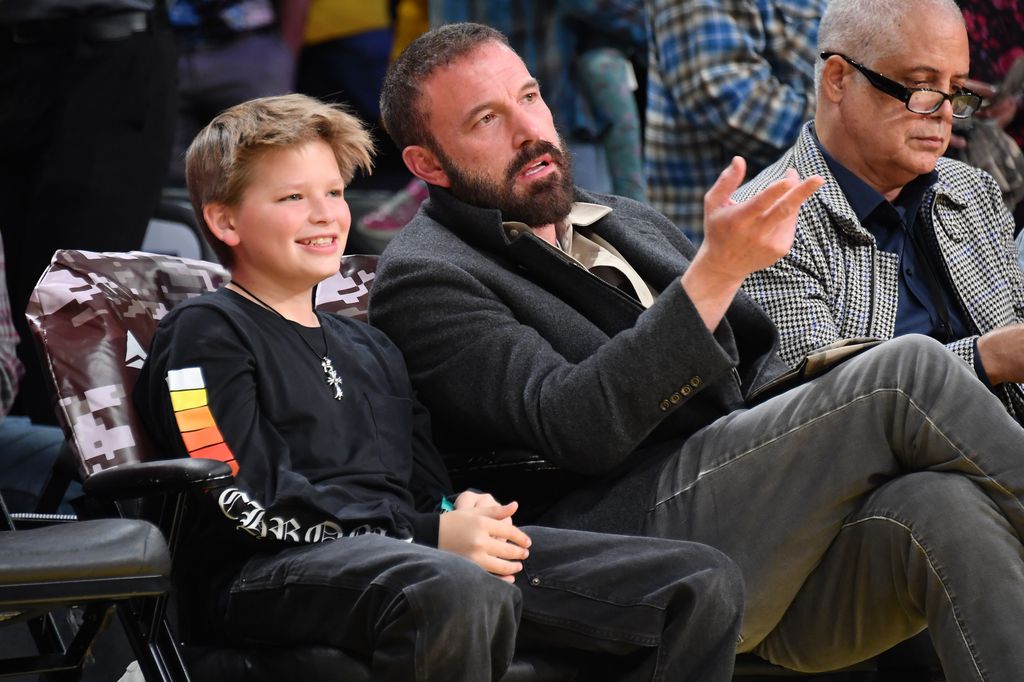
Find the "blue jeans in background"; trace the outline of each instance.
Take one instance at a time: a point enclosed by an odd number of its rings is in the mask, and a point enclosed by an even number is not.
[[[58,427],[34,424],[25,416],[8,416],[0,421],[0,492],[11,512],[35,512],[40,497],[62,453],[67,446],[63,433]],[[62,513],[74,513],[68,501],[82,494],[81,484],[72,480],[58,511]]]

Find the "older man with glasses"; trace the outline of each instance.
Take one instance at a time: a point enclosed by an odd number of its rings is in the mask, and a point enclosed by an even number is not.
[[[969,68],[968,39],[960,10],[953,0],[833,0],[824,15],[819,30],[820,57],[816,72],[817,104],[815,120],[806,125],[797,143],[776,163],[738,191],[737,198],[746,199],[793,167],[803,176],[821,175],[827,182],[800,210],[794,247],[784,259],[749,278],[744,286],[770,314],[780,330],[782,358],[795,364],[811,350],[842,338],[864,336],[887,338],[916,332],[933,337],[966,362],[1018,420],[1024,415],[1024,324],[1024,284],[1013,239],[1014,225],[993,179],[981,170],[941,157],[950,140],[953,119],[967,119],[979,108],[982,98],[965,87]]]

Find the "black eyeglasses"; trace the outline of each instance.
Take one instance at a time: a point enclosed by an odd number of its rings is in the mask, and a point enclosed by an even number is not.
[[[949,100],[951,104],[953,117],[960,119],[969,118],[980,106],[982,98],[969,90],[961,89],[951,94],[928,88],[910,88],[886,77],[839,53],[823,52],[819,55],[823,60],[837,55],[863,74],[872,86],[884,93],[904,103],[907,109],[915,114],[928,115],[934,113],[941,107],[944,101]]]

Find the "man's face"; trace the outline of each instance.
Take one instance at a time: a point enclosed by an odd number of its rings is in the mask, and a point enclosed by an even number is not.
[[[952,127],[952,109],[948,101],[930,116],[908,111],[902,102],[874,88],[864,76],[848,66],[847,85],[839,106],[841,131],[833,131],[828,150],[860,177],[884,194],[899,189],[919,175],[931,172],[948,145]],[[968,75],[969,57],[966,31],[957,17],[941,13],[912,24],[905,18],[901,38],[902,47],[897,54],[878,59],[852,53],[846,56],[907,87],[935,89],[949,94],[961,88]]]
[[[568,213],[574,198],[570,157],[555,129],[551,113],[540,96],[538,85],[517,55],[506,46],[491,42],[481,46],[472,53],[435,72],[424,84],[422,105],[428,113],[429,128],[435,140],[431,150],[445,174],[448,188],[462,200],[475,206],[501,209],[504,220],[515,220],[537,227],[561,221]]]

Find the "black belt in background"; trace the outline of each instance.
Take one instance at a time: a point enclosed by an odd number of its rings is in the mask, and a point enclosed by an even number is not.
[[[150,13],[145,11],[131,11],[99,16],[85,16],[27,21],[13,24],[8,27],[13,42],[17,44],[29,44],[69,42],[79,40],[97,42],[118,41],[149,30],[152,20]]]

